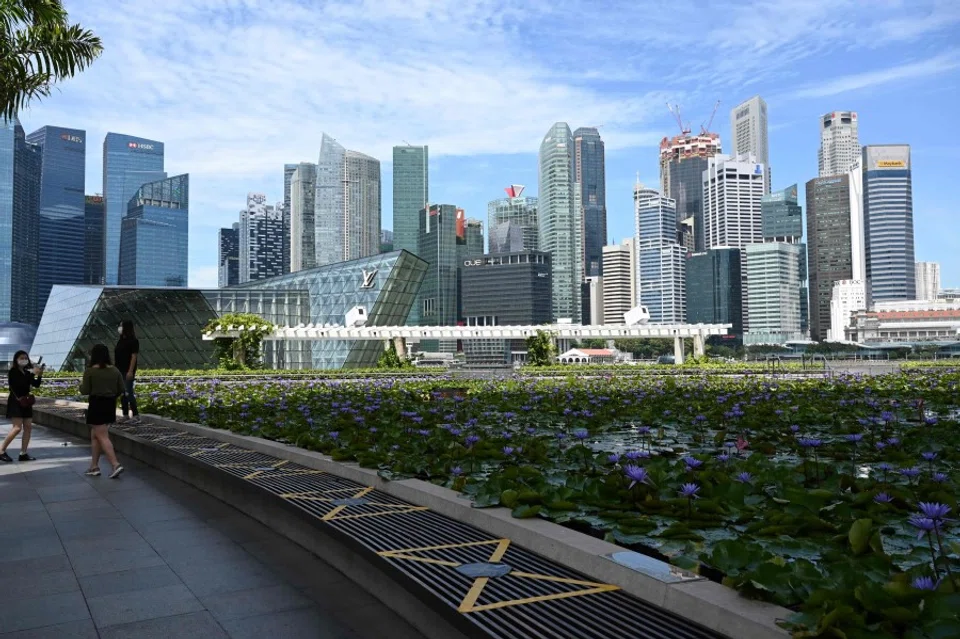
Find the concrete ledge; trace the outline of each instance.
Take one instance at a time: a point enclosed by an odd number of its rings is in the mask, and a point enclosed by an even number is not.
[[[311,552],[331,565],[398,614],[430,639],[479,639],[487,637],[454,610],[447,608],[432,594],[420,589],[408,578],[355,541],[331,527],[320,525],[315,517],[239,478],[181,454],[123,432],[111,432],[118,455],[136,459],[191,485],[234,507]],[[34,406],[34,416],[40,424],[83,438],[89,438],[89,427],[78,421],[45,411],[43,403],[39,402]],[[85,404],[57,401],[56,405],[72,408],[85,408]]]
[[[506,508],[474,509],[471,501],[452,490],[420,480],[384,481],[375,471],[351,464],[334,461],[326,455],[259,438],[150,415],[150,421],[219,441],[230,443],[358,482],[418,505],[425,506],[438,513],[474,526],[492,535],[508,538],[517,544],[544,557],[583,573],[598,581],[617,585],[630,594],[733,639],[783,639],[791,635],[775,623],[790,616],[793,612],[782,607],[743,598],[734,590],[707,580],[668,583],[609,560],[606,555],[625,550],[621,547],[542,519],[514,519]],[[56,399],[54,405],[73,408],[86,405]],[[318,552],[316,553],[340,569],[337,562]],[[313,551],[313,545],[297,540],[301,545]],[[43,411],[39,402],[35,409]],[[263,521],[272,527],[272,521]]]

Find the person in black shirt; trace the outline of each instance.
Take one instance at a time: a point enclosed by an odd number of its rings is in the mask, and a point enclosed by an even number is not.
[[[12,462],[12,458],[6,453],[6,449],[22,431],[20,461],[34,461],[33,457],[28,454],[28,447],[30,442],[32,427],[32,406],[21,406],[20,398],[32,397],[31,390],[41,385],[45,365],[40,367],[35,374],[27,352],[20,350],[14,356],[8,378],[9,395],[7,400],[6,417],[12,420],[12,428],[0,447],[0,462]]]
[[[124,376],[126,391],[121,400],[121,405],[124,421],[127,421],[132,411],[132,419],[129,419],[129,423],[136,424],[140,423],[134,387],[139,355],[139,341],[136,337],[132,320],[127,319],[122,321],[120,328],[120,338],[115,348],[114,356],[115,365]]]

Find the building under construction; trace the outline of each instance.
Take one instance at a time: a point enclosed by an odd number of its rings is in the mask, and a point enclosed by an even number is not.
[[[660,144],[660,182],[661,194],[676,201],[678,242],[692,251],[700,252],[705,250],[705,243],[703,219],[703,173],[707,168],[707,159],[722,153],[719,134],[709,131],[720,102],[717,101],[706,125],[701,125],[699,134],[692,135],[689,125],[685,126],[681,118],[679,106],[668,107],[680,130],[680,134],[671,138],[664,137]]]

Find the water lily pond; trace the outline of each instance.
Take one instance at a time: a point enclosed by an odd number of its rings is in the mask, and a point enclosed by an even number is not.
[[[384,380],[266,379],[225,384],[216,379],[149,383],[139,387],[142,411],[287,442],[378,470],[385,479],[414,477],[451,487],[468,495],[477,507],[508,507],[515,517],[541,517],[699,572],[745,594],[794,609],[788,627],[799,637],[893,638],[960,637],[960,579],[960,524],[956,524],[960,413],[960,370],[942,367],[884,376],[784,380],[765,377],[603,378],[466,382],[448,379]],[[54,392],[66,396],[76,392],[65,384]]]

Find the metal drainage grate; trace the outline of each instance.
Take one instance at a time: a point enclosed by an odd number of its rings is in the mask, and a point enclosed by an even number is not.
[[[658,639],[723,639],[722,635],[700,627],[680,617],[622,592],[617,586],[597,582],[584,575],[468,525],[361,484],[274,457],[165,427],[120,425],[117,430],[148,440],[240,478],[290,503],[354,539],[466,619],[482,634],[500,639],[536,638],[547,639],[606,639],[619,635]],[[49,411],[72,417],[75,411],[57,409]]]

